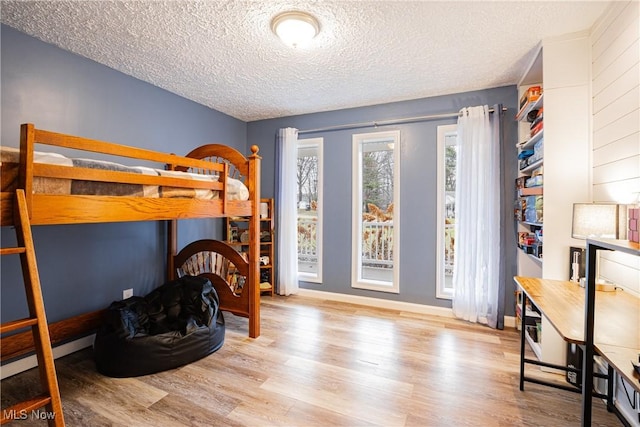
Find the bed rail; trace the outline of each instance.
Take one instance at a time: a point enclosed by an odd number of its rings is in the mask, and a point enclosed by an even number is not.
[[[251,215],[253,195],[246,201],[235,200],[228,201],[228,175],[230,168],[243,174],[245,185],[251,190],[255,176],[250,176],[252,168],[249,164],[260,161],[256,148],[248,159],[232,148],[217,144],[200,147],[192,152],[206,151],[212,159],[215,154],[217,161],[205,160],[191,156],[181,156],[37,129],[31,124],[23,124],[21,132],[17,187],[25,190],[32,225],[159,220],[217,217],[241,215],[247,216]],[[135,160],[150,168],[173,170],[189,170],[202,174],[219,176],[218,181],[186,178],[174,176],[159,176],[117,171],[34,163],[34,151],[37,144],[85,152],[89,158],[94,153]],[[179,196],[171,198],[152,198],[125,196],[51,194],[34,193],[34,181],[40,178],[70,180],[80,180],[129,185],[154,186],[166,189],[195,191],[208,190],[217,192],[219,198],[211,200],[183,198]],[[13,224],[12,191],[3,192],[0,199],[2,205],[0,222],[4,225]]]

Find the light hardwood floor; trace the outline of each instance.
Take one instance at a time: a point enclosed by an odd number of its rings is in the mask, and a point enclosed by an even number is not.
[[[498,331],[452,319],[320,300],[297,296],[281,297],[262,298],[262,336],[255,340],[247,337],[247,321],[229,314],[224,315],[227,323],[225,344],[218,352],[184,367],[144,377],[121,379],[104,377],[96,372],[90,348],[57,360],[56,364],[67,425],[74,426],[437,426],[580,426],[580,395],[527,383],[524,392],[518,390],[519,340],[516,330]],[[31,370],[2,381],[2,408],[38,388],[37,372]],[[608,413],[600,400],[594,403],[594,425],[620,426],[615,415]],[[44,425],[42,421],[27,420],[12,423],[19,426]],[[527,372],[536,375],[537,367],[527,367]]]

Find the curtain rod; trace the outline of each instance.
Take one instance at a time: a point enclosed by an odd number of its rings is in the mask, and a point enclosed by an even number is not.
[[[387,125],[411,123],[416,122],[432,120],[455,117],[459,117],[459,111],[454,113],[447,113],[419,116],[406,118],[385,120],[369,122],[364,122],[341,125],[303,130],[299,130],[297,134],[304,134],[340,130],[344,130],[368,127],[386,126]],[[506,107],[503,107],[502,112],[508,111]],[[489,112],[493,113],[494,109],[490,107]]]

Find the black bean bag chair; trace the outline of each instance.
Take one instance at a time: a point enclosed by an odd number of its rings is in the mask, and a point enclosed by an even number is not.
[[[132,297],[125,300],[113,302],[109,307],[103,324],[96,334],[94,345],[94,353],[97,370],[102,374],[113,377],[131,377],[145,375],[181,366],[190,363],[216,351],[223,345],[225,330],[224,318],[219,308],[219,299],[210,281],[204,277],[185,276],[179,279],[164,284],[144,297]]]

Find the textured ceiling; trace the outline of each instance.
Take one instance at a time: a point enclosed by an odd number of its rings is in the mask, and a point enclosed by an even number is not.
[[[537,44],[543,38],[589,29],[610,2],[468,1],[435,2],[431,1],[161,1],[3,1],[0,10],[1,22],[35,37],[242,120],[248,121],[384,103],[516,84]],[[291,49],[282,44],[270,30],[270,21],[276,14],[289,10],[305,10],[316,16],[321,26],[321,32],[306,49]]]

